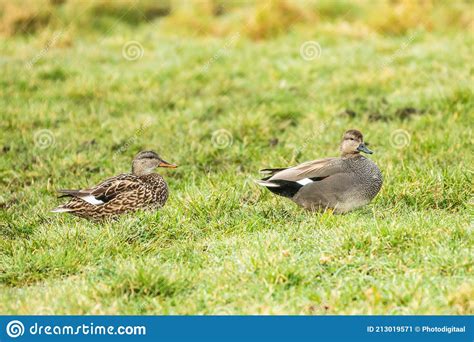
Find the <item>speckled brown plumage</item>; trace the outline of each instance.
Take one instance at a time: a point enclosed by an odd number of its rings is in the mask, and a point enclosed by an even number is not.
[[[162,160],[155,152],[147,151],[138,153],[133,162],[131,174],[123,174],[110,178],[91,188],[79,190],[60,190],[59,192],[65,196],[72,197],[69,202],[54,209],[53,212],[66,212],[84,218],[94,220],[101,220],[115,217],[122,214],[132,212],[138,210],[153,210],[161,207],[166,203],[168,196],[168,187],[162,176],[151,172],[157,167],[177,167]]]

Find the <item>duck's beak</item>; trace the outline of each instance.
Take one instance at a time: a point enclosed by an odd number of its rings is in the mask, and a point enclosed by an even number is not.
[[[158,167],[171,168],[177,168],[177,165],[168,163],[168,162],[161,160],[160,165],[159,163]]]
[[[369,154],[373,154],[373,151],[372,151],[366,147],[367,146],[363,143],[362,143],[358,146],[357,150],[361,152],[363,152]]]

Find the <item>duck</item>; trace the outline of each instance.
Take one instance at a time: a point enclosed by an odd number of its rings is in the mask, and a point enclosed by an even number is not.
[[[310,211],[324,211],[329,210],[337,214],[343,214],[366,205],[379,193],[383,183],[383,176],[377,165],[370,159],[360,153],[373,154],[364,141],[363,135],[359,130],[350,129],[343,134],[340,146],[340,157],[330,157],[306,162],[292,167],[274,168],[267,168],[260,171],[266,176],[256,183],[266,188],[273,193],[290,199],[298,205]]]
[[[132,162],[132,168],[131,173],[121,174],[107,179],[95,186],[86,189],[72,190],[57,190],[62,195],[58,198],[67,197],[71,199],[68,202],[53,209],[52,212],[57,213],[68,213],[76,216],[94,221],[99,221],[114,218],[126,213],[134,212],[138,210],[154,210],[163,207],[167,201],[169,192],[167,184],[162,176],[154,172],[156,168],[160,167],[165,168],[176,168],[177,166],[164,161],[155,151],[142,151],[135,156]]]

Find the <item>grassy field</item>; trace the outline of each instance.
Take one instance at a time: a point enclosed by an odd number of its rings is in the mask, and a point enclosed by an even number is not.
[[[0,314],[474,314],[474,304],[472,196],[473,36],[465,29],[437,30],[413,29],[400,34],[384,34],[339,22],[295,28],[264,39],[253,39],[244,26],[222,36],[178,33],[162,29],[160,19],[134,24],[111,20],[83,34],[71,33],[67,26],[46,32],[2,38],[0,46],[0,266]],[[338,144],[344,130],[360,128],[374,153],[371,157],[384,173],[384,186],[371,205],[345,215],[310,213],[252,183],[260,168],[291,165],[308,160],[338,155]],[[179,169],[161,171],[172,191],[167,205],[156,214],[139,213],[102,225],[48,212],[59,203],[55,189],[87,187],[117,173],[128,172],[133,154],[146,149],[156,150],[165,160],[180,165]]]

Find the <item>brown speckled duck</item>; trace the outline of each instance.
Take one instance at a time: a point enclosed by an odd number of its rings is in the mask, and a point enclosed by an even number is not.
[[[335,213],[344,213],[368,204],[377,194],[380,190],[383,182],[382,174],[375,163],[360,154],[362,152],[369,154],[374,153],[365,146],[362,133],[357,130],[347,130],[344,135],[340,146],[341,156],[310,161],[293,167],[261,170],[269,176],[256,182],[274,193],[291,199],[297,204],[309,210],[320,211],[331,208]]]
[[[144,151],[137,154],[132,163],[132,173],[128,174],[123,174],[110,178],[91,188],[78,190],[59,190],[63,197],[72,197],[69,202],[54,209],[51,211],[61,213],[66,212],[84,218],[94,220],[101,220],[115,217],[122,214],[135,211],[141,209],[152,209],[162,207],[168,199],[168,187],[162,176],[153,172],[157,167],[176,168],[176,166],[167,162],[160,158],[158,154],[152,151]]]

